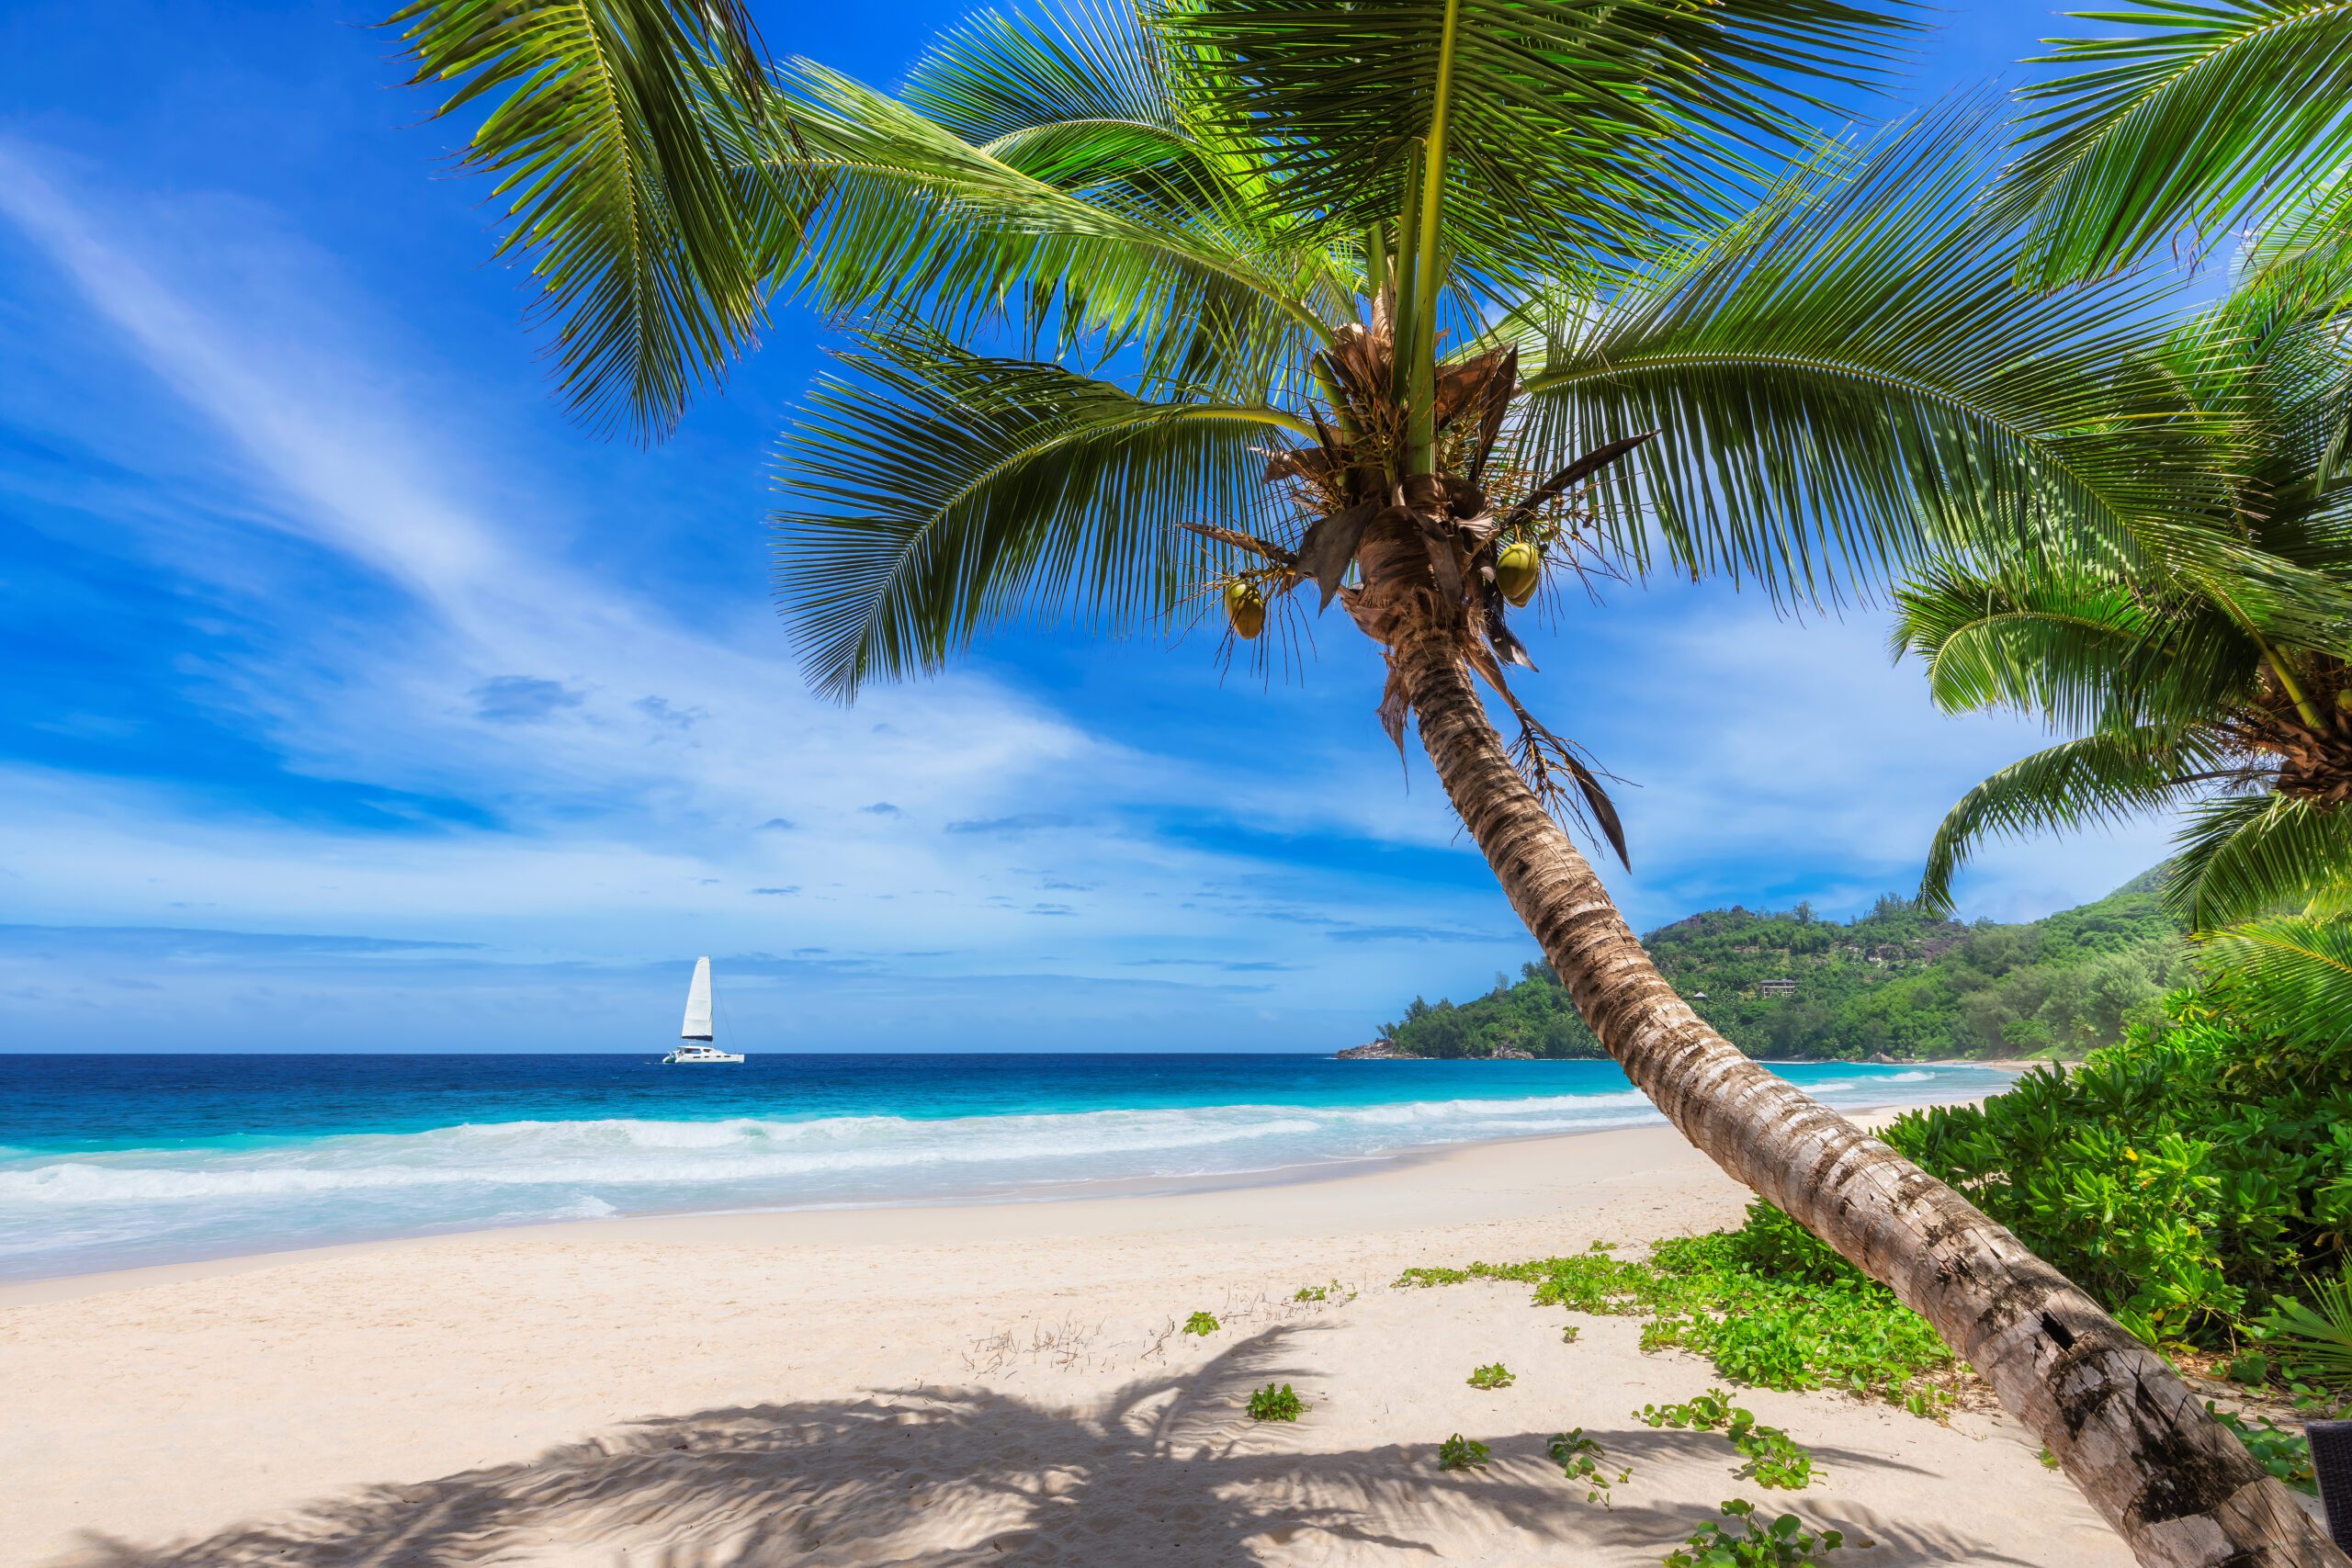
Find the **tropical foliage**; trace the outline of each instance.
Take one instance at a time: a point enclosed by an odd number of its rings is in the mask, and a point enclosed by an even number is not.
[[[2154,585],[2126,562],[2087,555],[2064,566],[2006,550],[1936,566],[1902,590],[1895,646],[1924,661],[1933,699],[1953,713],[2009,706],[2080,734],[1996,773],[1956,804],[1931,845],[1921,894],[1932,906],[1948,907],[1954,873],[1984,838],[2110,822],[2142,812],[2187,807],[2166,892],[2181,919],[2200,931],[2326,897],[2352,875],[2352,670],[2344,660],[2352,624],[2352,489],[2330,478],[2352,370],[2330,310],[2312,296],[2250,287],[2180,330],[2165,356],[2206,404],[2240,410],[2232,498],[2195,528],[2225,551],[2244,539],[2262,554],[2232,570],[2191,571]]]
[[[2228,1346],[2265,1313],[2342,1269],[2352,1233],[2352,1049],[2340,1031],[2299,1033],[2237,1008],[2227,990],[2181,991],[2168,1001],[2168,1027],[2134,1026],[2123,1041],[2073,1070],[2037,1070],[1979,1107],[1941,1107],[1905,1113],[1886,1134],[1898,1148],[1960,1187],[2150,1341]]]
[[[2163,993],[2187,976],[2189,951],[2178,924],[2160,905],[2154,872],[2098,901],[2025,924],[1959,924],[1897,896],[1882,897],[1871,912],[1848,923],[1823,919],[1803,904],[1792,911],[1709,910],[1649,932],[1643,941],[1661,972],[1714,1028],[1752,1055],[1778,1059],[2028,1055],[2051,1050],[2071,1057],[2118,1039],[2128,1021],[2155,1018]],[[1394,1049],[1417,1057],[1479,1057],[1520,1054],[1546,1058],[1600,1057],[1603,1054],[1547,965],[1529,963],[1515,982],[1500,976],[1493,991],[1464,1004],[1413,1002],[1381,1035]],[[1764,983],[1793,981],[1792,995],[1765,994]]]
[[[1600,1250],[1510,1264],[1408,1268],[1396,1284],[1428,1289],[1482,1278],[1530,1283],[1536,1306],[1645,1318],[1640,1343],[1644,1351],[1683,1348],[1708,1359],[1721,1375],[1737,1382],[1785,1390],[1829,1387],[1887,1400],[1927,1416],[1944,1408],[1954,1359],[1930,1325],[1778,1211],[1759,1201],[1741,1230],[1657,1241],[1645,1260],[1620,1258]]]
[[[2083,15],[2106,28],[2100,37],[2062,39],[2038,62],[2062,68],[2025,92],[2024,151],[2012,174],[2009,196],[2036,213],[2023,273],[2030,282],[2045,288],[2112,271],[2188,231],[2199,246],[2243,225],[2269,231],[2289,243],[2283,254],[2343,242],[2352,164],[2352,123],[2342,108],[2352,90],[2352,6],[2333,0],[2142,0],[2135,8]]]

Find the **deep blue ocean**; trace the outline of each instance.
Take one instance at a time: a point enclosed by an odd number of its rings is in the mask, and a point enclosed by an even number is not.
[[[755,1055],[742,1066],[667,1067],[640,1055],[0,1055],[0,1279],[20,1279],[378,1237],[632,1213],[1077,1195],[1091,1182],[1177,1183],[1301,1170],[1440,1145],[1653,1122],[1657,1117],[1613,1065],[1590,1062],[1347,1062],[1310,1055]],[[1834,1105],[1910,1103],[1972,1096],[2008,1081],[1994,1068],[1830,1065],[1777,1068]]]

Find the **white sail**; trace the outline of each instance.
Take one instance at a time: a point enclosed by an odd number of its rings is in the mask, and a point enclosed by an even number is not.
[[[684,1018],[681,1039],[708,1041],[714,1038],[710,960],[706,956],[697,959]]]

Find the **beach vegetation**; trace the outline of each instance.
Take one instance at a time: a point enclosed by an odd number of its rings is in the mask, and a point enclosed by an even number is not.
[[[1294,1303],[1327,1304],[1331,1303],[1343,1303],[1353,1299],[1355,1292],[1348,1290],[1335,1280],[1323,1284],[1298,1287],[1291,1299]]]
[[[1476,1367],[1466,1380],[1470,1386],[1485,1390],[1498,1390],[1510,1387],[1517,1379],[1500,1361]]]
[[[1833,1529],[1811,1529],[1793,1513],[1768,1519],[1745,1499],[1729,1499],[1720,1508],[1733,1528],[1726,1529],[1723,1521],[1705,1520],[1682,1545],[1663,1557],[1664,1568],[1813,1568],[1823,1556],[1844,1546],[1843,1533]]]
[[[1215,1315],[1205,1311],[1194,1311],[1182,1326],[1181,1332],[1190,1336],[1207,1337],[1218,1333],[1222,1326]]]
[[[2004,1256],[1973,1209],[1886,1146],[1849,1149],[1837,1198],[1805,1179],[1819,1104],[1749,1060],[1661,983],[1577,840],[1631,863],[1604,765],[1519,696],[1521,542],[1540,557],[1536,609],[1563,613],[1608,578],[1724,576],[1783,605],[1830,605],[1944,554],[2007,560],[2030,537],[2052,573],[2126,571],[2130,598],[2186,603],[2233,573],[2260,588],[2246,626],[2287,639],[2305,566],[2266,556],[2242,536],[2234,398],[2212,403],[2169,349],[2163,277],[2123,271],[2044,296],[2007,287],[2032,259],[2015,204],[1980,199],[2007,157],[1992,113],[1957,107],[1849,141],[1819,134],[1840,100],[1890,79],[1914,17],[1892,6],[1530,6],[1496,0],[1357,9],[1256,0],[983,14],[944,38],[890,93],[808,62],[766,60],[739,5],[624,0],[530,27],[475,0],[415,0],[395,13],[414,76],[473,121],[462,159],[504,199],[503,249],[538,283],[562,392],[590,423],[658,438],[756,342],[776,300],[797,301],[855,336],[798,410],[778,458],[777,592],[811,683],[833,698],[939,669],[999,629],[1067,618],[1099,635],[1216,624],[1233,583],[1249,584],[1266,618],[1216,645],[1269,671],[1309,657],[1311,615],[1362,632],[1385,671],[1378,722],[1401,749],[1410,722],[1447,797],[1611,1053],[1718,1164],[1787,1201],[1846,1257],[1869,1258],[1900,1190],[1919,1253],[1901,1259],[1923,1309],[1957,1337],[1993,1292],[2021,1315],[2064,1301],[2075,1357],[2003,1338],[1982,1348],[2046,1395],[2015,1402],[2120,1529],[2145,1528],[2129,1502],[2154,1492],[2229,1500],[2166,1530],[2312,1531],[2290,1507],[2245,1507],[2233,1460],[2162,1360],[2038,1266],[1988,1279]],[[1843,1290],[1664,1265],[1690,1338],[1736,1337],[1694,1299],[1720,1274],[1739,1311],[1802,1312],[1779,1292]],[[2335,691],[2304,637],[2240,711],[2317,734],[2287,687]],[[2275,851],[2326,815],[2301,795],[2259,831]],[[2224,1472],[2177,1476],[2182,1453]],[[1781,1359],[1826,1353],[1796,1335]]]
[[[1724,1433],[1747,1461],[1736,1473],[1742,1478],[1752,1478],[1766,1487],[1801,1490],[1811,1483],[1812,1453],[1790,1438],[1782,1429],[1758,1423],[1749,1410],[1733,1404],[1721,1389],[1711,1389],[1687,1401],[1664,1405],[1645,1404],[1635,1416],[1650,1427]]]
[[[1580,1337],[1580,1325],[1574,1323],[1568,1323],[1563,1326],[1560,1337],[1562,1344],[1575,1344]]]
[[[1491,1452],[1488,1445],[1456,1433],[1441,1442],[1438,1450],[1439,1468],[1443,1471],[1456,1471],[1486,1466],[1491,1461]]]
[[[1631,1467],[1619,1467],[1613,1477],[1609,1473],[1611,1462],[1602,1445],[1586,1434],[1581,1427],[1555,1435],[1547,1443],[1547,1452],[1554,1461],[1559,1463],[1567,1481],[1587,1486],[1587,1502],[1600,1501],[1606,1506],[1613,1506],[1610,1494],[1613,1485],[1630,1478]]]
[[[2310,1304],[2290,1295],[2278,1297],[2255,1325],[2261,1337],[2299,1376],[2322,1383],[2352,1387],[2352,1259],[2348,1259],[2332,1275],[2317,1273],[2309,1280]],[[2267,1372],[2268,1359],[2250,1352],[2239,1361],[2261,1363],[2257,1370]],[[2258,1382],[2261,1377],[2241,1377],[2238,1381]],[[2352,1184],[2352,1168],[2343,1179]]]
[[[2342,1347],[2352,1348],[2352,1293],[2338,1282],[2352,1205],[2352,1051],[2338,1030],[2314,1037],[2282,1033],[2211,987],[2175,993],[2162,1027],[2139,1026],[2074,1069],[2037,1068],[1982,1104],[1908,1111],[1886,1130],[1887,1140],[1956,1186],[2078,1282],[2147,1341],[2234,1356],[2250,1337],[2290,1373],[2320,1382],[2352,1382],[2352,1354],[2330,1359],[2328,1320],[2305,1303],[2336,1303]]]
[[[2237,1413],[2221,1410],[2210,1400],[2205,1405],[2210,1415],[2239,1438],[2258,1464],[2274,1478],[2305,1494],[2315,1495],[2317,1488],[2309,1439],[2302,1432],[2283,1427],[2266,1416],[2251,1420]]]
[[[1781,1428],[1753,1423],[1743,1429],[1727,1433],[1746,1462],[1735,1472],[1736,1477],[1754,1479],[1760,1486],[1798,1491],[1808,1486],[1813,1475],[1813,1459],[1811,1451],[1790,1438]]]
[[[1253,1420],[1295,1422],[1309,1408],[1287,1383],[1277,1385],[1271,1382],[1263,1388],[1254,1391],[1248,1401],[1247,1412]]]
[[[1736,1422],[1743,1427],[1753,1424],[1751,1413],[1733,1406],[1721,1389],[1710,1389],[1691,1400],[1665,1405],[1645,1404],[1634,1416],[1652,1428],[1665,1427],[1707,1431],[1724,1429]]]
[[[1709,1358],[1720,1374],[1737,1382],[1787,1390],[1831,1387],[1887,1400],[1924,1416],[1939,1416],[1949,1407],[1957,1362],[1930,1325],[1777,1211],[1758,1202],[1742,1230],[1656,1242],[1647,1259],[1633,1260],[1590,1252],[1513,1263],[1408,1269],[1396,1280],[1400,1286],[1429,1288],[1486,1279],[1532,1284],[1532,1303],[1592,1314],[1644,1316],[1643,1349],[1683,1348]]]

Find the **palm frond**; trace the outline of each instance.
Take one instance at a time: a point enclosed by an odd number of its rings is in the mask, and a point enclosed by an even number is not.
[[[1628,0],[1604,6],[1565,0],[1369,0],[1342,6],[1305,0],[1198,0],[1168,9],[1167,34],[1191,56],[1214,65],[1221,117],[1231,130],[1272,143],[1283,189],[1295,209],[1351,230],[1395,218],[1402,204],[1405,175],[1432,136],[1445,143],[1445,247],[1477,269],[1529,276],[1573,270],[1587,252],[1614,253],[1661,216],[1689,217],[1711,196],[1747,178],[1747,156],[1762,146],[1770,160],[1801,137],[1799,109],[1818,111],[1811,91],[1835,82],[1843,92],[1884,68],[1888,39],[1907,26],[1908,10],[1818,0],[1729,0],[1698,8],[1676,0]]]
[[[2352,1046],[2352,920],[2294,915],[2256,920],[2208,931],[2198,939],[2198,965],[2226,1004],[2289,1038],[2340,1046]]]
[[[449,84],[438,115],[486,107],[466,145],[463,166],[492,175],[506,224],[499,253],[528,256],[555,330],[560,389],[581,416],[598,427],[626,422],[644,437],[665,434],[701,386],[716,380],[758,332],[768,273],[757,236],[788,200],[755,154],[769,135],[766,90],[750,42],[750,25],[736,0],[418,0],[390,17],[416,66],[414,84]]]
[[[2168,329],[2150,313],[2165,285],[2125,279],[2045,299],[2019,293],[2010,283],[2016,235],[1980,207],[1986,107],[1961,104],[1849,152],[1833,150],[1791,170],[1774,196],[1611,296],[1561,296],[1503,331],[1540,326],[1522,468],[1645,428],[1667,431],[1612,486],[1611,516],[1622,545],[1644,566],[1659,547],[1677,570],[1758,581],[1777,595],[1821,599],[1936,553],[2093,538],[2102,550],[2143,561],[2233,548],[2210,524],[2227,510],[2228,411],[2202,407],[2162,356]]]
[[[1964,713],[2006,706],[2040,716],[2060,729],[2190,728],[2253,697],[2260,652],[2243,632],[2194,599],[2166,604],[2114,577],[2067,570],[1982,574],[1942,561],[1917,573],[1896,592],[1895,649],[1919,657],[1927,666],[1931,698],[1947,713]]]
[[[2137,10],[2080,14],[2132,30],[2104,38],[2064,39],[2040,61],[2068,72],[2020,94],[2034,107],[2021,121],[2024,150],[2007,175],[2007,199],[2037,212],[2030,241],[2018,259],[2020,279],[2041,289],[2113,272],[2188,227],[2211,236],[2233,220],[2257,220],[2352,158],[2352,120],[2343,110],[2352,92],[2352,4],[2287,0],[2143,0]]]
[[[1159,38],[1138,13],[1124,5],[1072,1],[1018,17],[987,11],[942,36],[918,62],[899,96],[903,101],[953,134],[1015,169],[1059,188],[1149,207],[1168,217],[1215,211],[1230,223],[1244,215],[1228,176],[1248,170],[1203,145],[1186,114],[1180,84]],[[1279,215],[1271,204],[1249,204],[1249,216],[1272,220]]]
[[[2326,896],[2352,880],[2352,810],[2268,793],[2224,795],[2197,803],[2177,836],[2165,893],[2167,905],[2194,931],[2209,931],[2238,921],[2260,919]]]
[[[1230,388],[1261,392],[1296,374],[1306,351],[1329,333],[1313,304],[1329,274],[1329,253],[1191,212],[1181,220],[1109,190],[1073,193],[971,144],[904,105],[813,62],[795,62],[786,99],[795,140],[783,163],[819,195],[806,221],[778,243],[794,285],[831,314],[917,315],[956,336],[997,318],[1055,327],[1058,350],[1086,341],[1100,354],[1136,353],[1146,385],[1198,385],[1216,374]]]
[[[934,671],[978,635],[1010,619],[1083,609],[1102,631],[1122,631],[1170,611],[1201,574],[1200,543],[1188,523],[1251,531],[1266,505],[1261,447],[1271,427],[1299,429],[1302,422],[1273,409],[1148,400],[1057,365],[978,356],[926,332],[865,335],[864,351],[842,356],[852,376],[823,378],[782,451],[778,485],[788,500],[773,516],[778,593],[813,683],[844,699],[868,682]]]
[[[2041,832],[2121,823],[2143,813],[2177,805],[2195,791],[2195,777],[2221,767],[2226,760],[2211,738],[2203,734],[2142,730],[2104,733],[2062,742],[2013,763],[1970,790],[1950,811],[1932,840],[1919,893],[1924,906],[1947,913],[1952,907],[1951,882],[1977,845],[1989,837],[2029,837]]]

